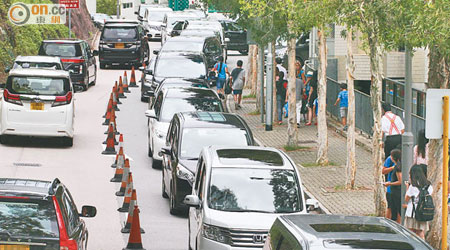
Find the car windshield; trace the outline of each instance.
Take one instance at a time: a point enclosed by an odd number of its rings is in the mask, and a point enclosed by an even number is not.
[[[212,145],[229,146],[249,146],[250,137],[245,129],[233,128],[185,128],[183,131],[180,153],[180,157],[186,159],[198,158],[201,151],[203,147]]]
[[[32,62],[16,61],[13,66],[13,69],[20,68],[39,68],[50,69],[61,70],[62,68],[60,64],[56,63],[37,62]]]
[[[162,51],[178,51],[197,52],[202,52],[203,48],[203,43],[199,41],[200,42],[182,41],[178,41],[176,42],[168,40],[170,41],[166,42],[162,48]]]
[[[296,174],[293,170],[245,168],[213,168],[211,174],[211,179],[209,187],[207,201],[210,208],[216,210],[234,212],[251,212],[274,213],[287,213],[300,212],[302,209],[300,189],[297,179]]]
[[[135,39],[137,38],[137,34],[136,29],[135,27],[105,27],[102,34],[102,38],[107,39]]]
[[[150,12],[148,17],[148,21],[158,22],[162,22],[166,13],[167,12],[160,11],[156,11],[154,12]]]
[[[168,78],[199,78],[206,75],[206,68],[204,63],[201,57],[197,56],[194,56],[190,58],[186,57],[170,58],[162,58],[157,61],[155,72],[155,76],[159,77]],[[175,65],[183,65],[176,68]]]
[[[45,54],[46,55],[51,56],[72,57],[78,57],[82,55],[81,49],[79,45],[80,44],[66,43],[45,43],[43,46]]]
[[[59,231],[56,217],[56,213],[52,203],[45,200],[34,201],[30,200],[2,199],[0,202],[0,235],[5,234],[11,237],[29,236],[34,237],[50,237],[55,238],[59,237]]]
[[[211,98],[189,98],[185,99],[179,98],[166,98],[163,104],[161,112],[161,122],[170,122],[172,119],[175,113],[181,112],[200,111],[223,112],[220,100]]]
[[[7,88],[12,94],[18,94],[41,95],[46,95],[61,96],[66,94],[70,90],[69,83],[68,79],[27,76],[14,76],[14,77],[8,77]]]

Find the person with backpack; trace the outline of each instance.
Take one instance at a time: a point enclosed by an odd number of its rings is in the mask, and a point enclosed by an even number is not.
[[[391,180],[383,184],[387,187],[390,187],[391,215],[391,219],[399,223],[401,218],[400,214],[401,212],[401,189],[402,177],[401,154],[401,150],[399,149],[392,150],[390,155],[392,161],[395,165],[391,175]]]
[[[406,182],[406,186],[407,190],[405,195],[406,209],[404,224],[404,226],[414,232],[423,239],[425,238],[425,234],[429,229],[429,224],[428,222],[432,220],[434,216],[434,206],[433,201],[431,195],[433,192],[433,188],[431,184],[427,179],[423,172],[422,167],[418,165],[413,165],[410,171],[410,183]]]
[[[245,84],[245,71],[242,67],[243,65],[243,61],[238,59],[237,64],[237,68],[233,69],[231,73],[232,85],[233,93],[235,104],[235,108],[236,110],[241,108],[242,91]]]
[[[229,76],[230,74],[228,70],[227,64],[225,63],[224,62],[223,56],[218,57],[218,61],[215,65],[213,69],[213,71],[217,73],[217,79],[216,83],[217,91],[220,97],[223,99],[225,98],[224,91],[224,86],[226,82],[227,75]]]

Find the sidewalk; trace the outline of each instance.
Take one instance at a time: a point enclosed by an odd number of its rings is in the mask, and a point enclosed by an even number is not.
[[[317,153],[317,126],[306,126],[302,125],[299,129],[299,145],[306,148],[296,151],[286,152],[296,163],[301,174],[302,181],[305,188],[310,193],[320,202],[322,206],[333,214],[360,215],[373,215],[375,211],[373,195],[373,167],[371,161],[371,153],[361,146],[356,145],[356,161],[357,165],[356,182],[357,190],[351,191],[344,190],[345,180],[346,148],[346,139],[329,126],[328,132],[329,156],[330,166],[323,167],[315,166],[315,162]],[[282,125],[274,124],[272,131],[265,131],[260,119],[260,115],[249,115],[256,110],[255,99],[243,99],[242,104],[242,109],[235,110],[232,95],[228,95],[228,99],[230,112],[239,114],[243,117],[252,130],[255,137],[265,146],[275,147],[282,150],[287,141],[287,121],[285,118]],[[249,94],[250,90],[244,90],[243,96]]]

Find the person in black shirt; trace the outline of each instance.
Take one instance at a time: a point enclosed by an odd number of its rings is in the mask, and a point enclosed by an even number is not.
[[[277,68],[276,69],[276,102],[277,106],[278,124],[281,125],[282,123],[282,110],[285,103],[286,95],[286,89],[284,86],[285,81],[283,80],[284,78],[284,73],[282,72]]]

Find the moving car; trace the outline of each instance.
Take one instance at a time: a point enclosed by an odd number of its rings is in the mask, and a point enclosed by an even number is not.
[[[73,90],[68,71],[59,70],[39,69],[12,69],[9,74],[1,101],[0,116],[0,143],[6,143],[9,136],[13,135],[43,137],[60,137],[67,146],[73,146],[74,128],[74,111]]]
[[[277,217],[284,214],[306,214],[307,210],[300,175],[294,162],[282,151],[274,148],[264,147],[244,147],[210,146],[203,149],[199,157],[195,180],[192,190],[192,194],[186,196],[184,202],[190,206],[188,227],[189,233],[189,249],[249,249],[262,248],[270,228]]]
[[[140,4],[138,10],[134,13],[137,15],[137,19],[142,22],[144,19],[145,12],[147,8],[158,8],[158,5],[152,4]]]
[[[94,24],[97,28],[102,29],[105,23],[105,21],[110,20],[113,18],[109,15],[102,13],[96,13],[92,15],[91,14],[91,18]]]
[[[161,149],[166,143],[166,137],[169,125],[175,113],[180,112],[194,111],[198,110],[203,111],[216,111],[220,112],[225,111],[217,94],[212,89],[198,88],[189,88],[172,88],[162,89],[156,97],[151,109],[146,111],[146,115],[148,118],[148,156],[152,158],[152,168],[160,168],[161,166],[162,155],[160,153]]]
[[[230,20],[219,20],[224,30],[225,38],[226,38],[230,39],[226,41],[226,44],[227,50],[235,50],[240,52],[241,54],[246,55],[248,52],[249,47],[247,41],[247,31],[241,27],[235,22]]]
[[[200,36],[188,37],[175,37],[167,41],[161,48],[160,52],[186,52],[201,53],[205,56],[206,62],[208,69],[213,68],[219,57],[223,55],[223,49],[221,44],[219,40],[214,36],[206,36],[198,37]],[[159,50],[154,50],[154,53],[159,53]]]
[[[83,250],[87,249],[88,239],[89,234],[85,222],[79,217],[95,217],[97,212],[95,207],[89,206],[83,206],[79,214],[77,207],[68,189],[57,178],[52,182],[39,180],[19,179],[0,178],[0,249],[8,249],[23,250],[21,249],[38,250]]]
[[[128,21],[120,20],[116,22],[106,22],[105,26],[100,37],[99,48],[98,52],[99,56],[100,68],[103,69],[108,65],[118,64],[121,65],[133,65],[137,67],[141,66],[144,62],[148,63],[150,57],[149,53],[150,53],[147,36],[143,27],[135,21]]]
[[[192,20],[197,20],[201,18],[194,12],[189,12],[185,10],[186,11],[180,11],[168,13],[167,12],[165,16],[163,22],[161,34],[161,45],[163,45],[171,36],[173,28],[177,21]]]
[[[162,176],[163,180],[162,193],[163,197],[169,197],[170,203],[170,214],[176,214],[188,210],[183,201],[185,196],[191,194],[194,178],[196,171],[197,160],[203,147],[211,145],[236,146],[241,146],[256,145],[251,130],[243,119],[239,116],[235,114],[212,112],[187,112],[175,114],[171,122],[165,144],[161,151],[163,155],[163,167]]]
[[[411,250],[415,249],[426,250],[432,250],[433,248],[415,234],[395,222],[385,218],[365,216],[323,215],[284,215],[277,218],[270,230],[269,235],[262,250],[305,249],[317,250],[336,249],[355,249],[359,250],[368,249],[394,249]]]
[[[88,89],[89,85],[95,85],[97,77],[97,69],[95,55],[97,55],[96,51],[92,52],[89,44],[85,41],[76,39],[72,40],[68,39],[69,40],[44,40],[41,44],[39,51],[39,55],[50,56],[56,56],[60,57],[64,67],[64,69],[69,71],[72,84],[82,86],[84,90]]]
[[[63,64],[60,58],[55,56],[17,56],[12,67],[12,69],[23,68],[38,68],[45,69],[64,70]],[[10,70],[10,68],[6,68],[5,71],[7,74]]]
[[[151,35],[151,39],[161,39],[161,32],[163,24],[164,17],[166,13],[169,13],[173,11],[171,8],[161,7],[148,7],[145,11],[144,17],[142,23],[147,33]]]

